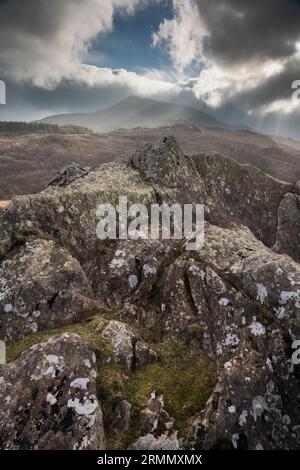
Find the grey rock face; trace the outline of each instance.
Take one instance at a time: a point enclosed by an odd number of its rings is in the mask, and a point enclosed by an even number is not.
[[[0,440],[2,449],[75,449],[104,449],[104,437],[101,408],[96,395],[96,381],[95,356],[92,349],[76,335],[65,334],[32,347],[27,351],[14,363],[2,366],[0,370]]]
[[[300,196],[288,193],[282,200],[278,210],[278,226],[274,251],[287,254],[297,261],[300,262]]]
[[[0,443],[6,449],[87,448],[104,448],[104,433],[109,437],[107,446],[121,448],[174,450],[184,448],[299,449],[300,410],[299,368],[291,362],[293,341],[300,338],[299,199],[295,187],[269,177],[248,166],[242,166],[219,154],[205,155],[197,159],[197,169],[191,159],[184,155],[173,138],[167,138],[136,153],[128,163],[122,159],[89,172],[67,174],[39,194],[15,198],[12,204],[0,213],[0,337],[11,345],[25,337],[34,342],[34,333],[80,322],[87,321],[96,314],[95,331],[84,331],[93,348],[73,334],[66,334],[33,346],[14,362],[0,368]],[[198,252],[186,252],[183,244],[172,240],[100,241],[96,234],[98,204],[109,202],[116,206],[120,195],[127,196],[129,203],[206,203],[208,221],[205,228],[205,246]],[[177,359],[187,354],[193,373],[194,361],[200,359],[214,365],[217,375],[210,389],[203,392],[191,382],[186,389],[179,374],[176,379],[184,396],[181,403],[174,390],[149,389],[157,373],[165,375],[178,373],[170,358]],[[204,393],[207,404],[198,408]],[[97,353],[97,368],[94,362],[94,347]],[[165,343],[173,344],[171,354]],[[185,429],[178,439],[177,429]],[[174,404],[167,401],[171,394]]]
[[[210,153],[197,156],[196,165],[200,175],[205,184],[207,199],[208,220],[213,224],[229,228],[234,224],[248,226],[255,236],[271,248],[275,242],[277,227],[277,210],[284,195],[291,190],[292,185],[275,179],[248,165],[243,165],[219,153]]]
[[[89,170],[89,168],[83,168],[77,164],[75,163],[71,163],[60,171],[58,175],[53,179],[49,182],[49,186],[66,186],[70,184],[78,178],[82,178],[88,174]]]
[[[162,450],[182,450],[180,443],[175,434],[170,437],[167,435],[162,435],[156,438],[153,434],[148,434],[141,437],[136,441],[133,444],[130,448],[130,450],[155,450],[153,451]]]
[[[139,171],[146,181],[150,183],[154,188],[160,203],[163,202],[170,203],[192,203],[192,204],[204,202],[206,198],[206,193],[204,184],[197,171],[193,160],[183,154],[183,153],[173,136],[164,138],[156,144],[147,146],[143,149],[135,153],[132,158],[132,166]]]
[[[59,246],[53,241],[37,239],[32,239],[15,248],[0,265],[0,339],[7,341],[15,341],[40,330],[55,328],[81,320],[97,312],[101,306],[101,302],[94,300],[92,290],[86,277],[77,260],[70,255],[68,251]]]
[[[110,321],[108,325],[102,330],[102,336],[111,343],[113,350],[111,360],[116,363],[121,364],[129,370],[135,370],[138,368],[155,361],[157,357],[156,353],[149,348],[145,343],[141,341],[135,331],[124,323],[117,321]]]

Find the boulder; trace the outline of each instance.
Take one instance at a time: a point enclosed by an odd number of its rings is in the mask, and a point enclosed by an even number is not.
[[[275,242],[277,227],[277,212],[281,201],[285,194],[291,190],[292,185],[276,179],[249,165],[241,164],[222,154],[215,152],[202,154],[195,157],[196,168],[205,184],[207,195],[207,220],[216,225],[229,228],[234,224],[247,226],[259,240],[271,248]]]
[[[134,154],[131,160],[133,168],[137,169],[148,183],[150,183],[154,189],[159,203],[165,202],[169,204],[176,203],[184,204],[185,203],[204,203],[206,199],[206,193],[204,183],[201,179],[191,158],[184,155],[181,149],[173,136],[162,138],[157,144],[148,145]]]
[[[78,261],[74,258],[63,248],[51,240],[33,239],[27,241],[15,247],[0,265],[0,339],[10,342],[19,340],[23,337],[41,330],[52,329],[82,320],[98,312],[104,306],[101,302],[93,299],[93,293],[90,285]]]
[[[129,450],[151,450],[156,451],[160,450],[169,451],[183,450],[177,437],[176,432],[170,437],[166,434],[160,436],[156,438],[153,434],[149,434],[140,437],[130,446]]]
[[[0,371],[0,448],[8,450],[73,450],[104,449],[104,435],[101,406],[97,399],[96,384],[96,361],[93,349],[76,335],[72,334],[64,334],[32,347],[13,363],[1,366]]]
[[[111,359],[114,363],[121,364],[129,370],[135,370],[155,361],[157,357],[156,353],[147,346],[144,342],[140,340],[137,333],[127,325],[121,322],[112,320],[108,324],[102,331],[102,337],[110,342],[113,349]]]

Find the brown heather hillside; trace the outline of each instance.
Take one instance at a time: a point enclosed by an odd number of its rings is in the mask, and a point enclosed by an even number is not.
[[[181,122],[173,126],[154,129],[144,128],[139,128],[128,130],[123,129],[107,134],[52,134],[0,135],[0,199],[9,199],[16,194],[34,193],[44,188],[58,170],[68,163],[75,162],[85,166],[95,167],[120,155],[131,156],[135,150],[143,145],[154,141],[165,135],[174,135],[186,154],[196,155],[202,152],[217,151],[225,154],[242,163],[248,163],[277,178],[290,182],[294,182],[300,179],[300,150],[275,141],[269,137],[245,130],[232,130],[216,128],[202,128],[186,122]]]

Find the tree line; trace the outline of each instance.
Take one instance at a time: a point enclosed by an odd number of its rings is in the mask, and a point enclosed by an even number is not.
[[[35,122],[26,122],[0,121],[0,134],[25,134],[29,133],[46,134],[84,134],[93,132],[90,129],[83,127],[72,125],[67,125],[61,126],[54,124]]]

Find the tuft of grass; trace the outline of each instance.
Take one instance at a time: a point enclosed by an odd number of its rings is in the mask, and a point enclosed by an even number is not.
[[[158,362],[149,365],[128,379],[125,383],[125,388],[124,393],[125,397],[131,404],[139,409],[143,409],[147,404],[151,392],[155,391],[164,396],[165,408],[168,413],[175,419],[175,427],[180,434],[184,434],[190,418],[200,413],[212,392],[217,380],[217,371],[215,363],[206,357],[202,356],[191,356],[188,352],[186,348],[173,340],[167,340],[162,346],[159,352],[159,358]]]
[[[105,419],[108,423],[107,432],[107,439],[111,449],[125,449],[139,434],[139,412],[146,407],[151,392],[155,391],[164,396],[165,409],[175,420],[174,428],[179,432],[179,436],[184,436],[189,424],[190,418],[200,414],[213,390],[217,380],[217,371],[216,364],[208,358],[200,355],[191,356],[186,346],[170,338],[151,346],[158,352],[158,361],[148,365],[141,370],[136,372],[125,369],[120,365],[114,364],[108,360],[112,354],[111,345],[102,338],[101,331],[105,326],[108,320],[101,315],[96,315],[84,323],[66,326],[57,329],[40,332],[31,335],[20,341],[7,346],[7,361],[11,362],[15,360],[27,349],[33,345],[66,332],[75,333],[94,347],[97,359],[97,394],[102,404]],[[129,431],[109,432],[109,419],[112,412],[115,397],[122,397],[132,405],[132,416]],[[201,329],[193,325],[192,332],[196,334],[201,334]]]
[[[74,333],[79,335],[82,339],[86,341],[94,347],[96,351],[100,351],[105,354],[109,355],[109,347],[103,339],[99,332],[102,322],[104,328],[106,320],[100,315],[96,315],[84,323],[64,326],[56,329],[41,331],[28,336],[21,340],[7,345],[7,362],[11,362],[19,358],[22,353],[29,348],[37,343],[45,341],[50,338],[65,333]]]

